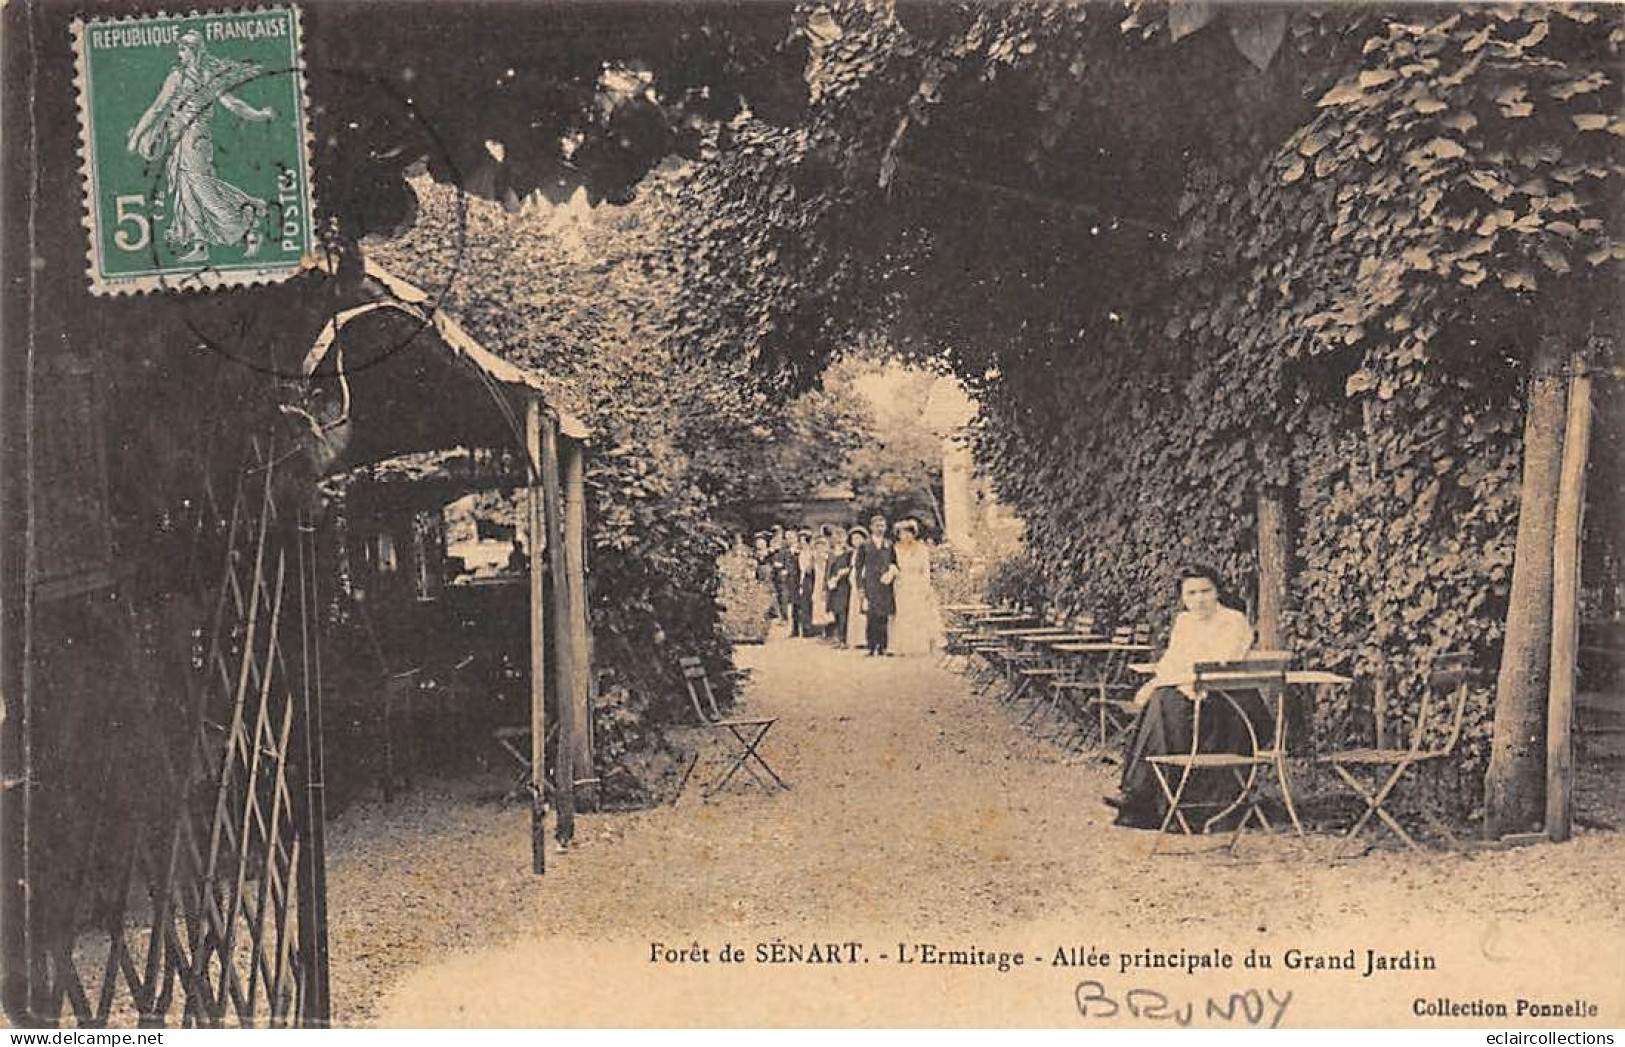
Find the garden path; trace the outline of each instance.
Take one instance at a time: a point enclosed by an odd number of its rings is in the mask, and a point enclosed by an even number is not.
[[[1113,827],[1101,799],[1114,775],[1029,735],[1010,712],[926,659],[873,659],[801,639],[740,648],[739,663],[753,672],[743,711],[780,718],[764,750],[794,790],[769,797],[751,785],[704,803],[692,788],[677,804],[648,811],[582,816],[573,848],[552,854],[545,878],[528,874],[528,815],[443,786],[392,805],[355,808],[334,827],[330,881],[335,1022],[402,1026],[607,1024],[1076,1023],[1072,991],[1082,972],[1048,966],[1057,947],[1232,949],[1314,947],[1385,945],[1449,952],[1456,936],[1474,956],[1500,946],[1503,929],[1517,928],[1518,950],[1537,948],[1546,917],[1625,929],[1625,891],[1617,874],[1625,848],[1618,833],[1584,833],[1571,844],[1475,856],[1386,853],[1333,865],[1330,838],[1244,837],[1239,853],[1147,858],[1150,834]],[[718,965],[715,952],[724,941],[754,951],[771,942],[864,941],[868,967]],[[1041,971],[898,967],[899,941],[1024,952]],[[1348,1012],[1341,983],[1326,978],[1298,990],[1297,1023]],[[1572,994],[1606,971],[1573,971],[1582,950],[1553,948],[1552,977]],[[1375,1001],[1390,993],[1398,1022],[1419,984],[1402,978],[1377,985],[1346,975]],[[650,963],[652,942],[709,949],[710,964]],[[1165,973],[1146,984],[1191,986]]]

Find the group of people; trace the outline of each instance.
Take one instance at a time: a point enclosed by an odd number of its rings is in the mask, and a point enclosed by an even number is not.
[[[790,637],[820,638],[841,647],[864,648],[869,656],[929,654],[941,644],[942,629],[930,573],[931,552],[913,519],[891,525],[877,514],[867,524],[841,531],[827,524],[815,530],[777,526],[755,535],[753,551],[737,538],[735,550],[754,566],[756,580],[772,595],[766,615],[787,624]],[[1226,605],[1220,576],[1209,568],[1182,569],[1176,582],[1180,609],[1155,672],[1137,693],[1138,719],[1129,733],[1119,794],[1104,799],[1117,813],[1117,824],[1154,829],[1161,824],[1168,802],[1147,758],[1191,751],[1196,664],[1244,659],[1253,648],[1254,630],[1245,613]],[[1254,732],[1263,737],[1271,733],[1271,712],[1256,691],[1231,691],[1234,702],[1209,702],[1201,720],[1200,752],[1248,753]],[[1201,774],[1188,783],[1181,802],[1222,809],[1235,796],[1229,780]]]
[[[884,516],[874,515],[867,526],[853,526],[843,534],[827,523],[816,530],[787,528],[779,524],[754,538],[758,578],[771,586],[776,601],[770,613],[790,624],[790,636],[821,638],[840,646],[864,649],[869,656],[930,654],[939,642],[941,628],[930,573],[930,547],[920,539],[918,522],[904,519],[891,528]]]

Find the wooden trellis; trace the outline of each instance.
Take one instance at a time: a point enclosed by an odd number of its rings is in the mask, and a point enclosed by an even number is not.
[[[102,795],[88,833],[76,883],[65,885],[68,917],[50,920],[29,912],[29,1011],[39,1023],[276,1026],[324,1024],[328,1015],[326,932],[322,875],[320,736],[312,534],[276,504],[274,474],[279,460],[265,442],[253,441],[229,503],[221,504],[206,478],[197,538],[220,554],[212,620],[201,625],[196,671],[183,698],[149,691],[139,696],[138,736],[119,738],[120,749],[144,742],[159,814],[132,832],[119,832],[120,797]],[[127,599],[123,601],[132,640],[140,628]],[[135,666],[131,675],[137,686],[156,677]],[[128,653],[138,662],[140,646],[132,641]]]

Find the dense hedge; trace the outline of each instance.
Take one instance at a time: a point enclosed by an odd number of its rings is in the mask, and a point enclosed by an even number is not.
[[[423,287],[446,288],[439,303],[492,351],[534,370],[551,383],[549,402],[580,415],[592,431],[586,470],[589,608],[596,668],[608,670],[597,711],[598,770],[612,801],[636,801],[639,786],[617,766],[647,780],[663,772],[647,760],[661,748],[661,725],[691,716],[675,658],[695,653],[717,668],[731,664],[731,645],[720,624],[718,557],[727,544],[714,510],[772,449],[777,413],[740,365],[695,353],[674,330],[667,302],[679,267],[667,264],[658,231],[664,198],[655,195],[631,208],[584,213],[541,208],[514,214],[488,202],[460,199],[453,190],[420,180],[421,214],[403,239],[369,245],[376,258]],[[721,698],[728,700],[728,674],[716,672]]]
[[[1621,33],[1594,11],[1523,8],[1404,13],[1371,21],[1358,59],[1278,148],[1227,171],[1215,160],[1206,191],[1181,224],[1161,294],[1113,329],[1093,332],[1087,366],[982,383],[988,407],[979,443],[1004,496],[1028,522],[1028,538],[1053,591],[1118,617],[1166,621],[1172,610],[1171,568],[1190,559],[1214,564],[1246,593],[1254,588],[1256,497],[1266,485],[1284,491],[1295,527],[1287,642],[1306,660],[1371,681],[1386,672],[1398,691],[1397,711],[1415,702],[1419,671],[1433,652],[1465,648],[1493,667],[1508,596],[1518,502],[1522,390],[1540,337],[1557,339],[1564,352],[1610,350],[1608,304],[1618,299],[1620,85],[1614,77]],[[1332,729],[1369,737],[1368,688],[1328,711]],[[1472,757],[1485,755],[1491,708],[1486,694],[1472,704],[1467,736]]]

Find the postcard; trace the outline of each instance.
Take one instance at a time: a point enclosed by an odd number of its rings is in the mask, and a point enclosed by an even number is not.
[[[1599,1038],[1625,1023],[1625,501],[1621,341],[1624,9],[1616,6],[813,0],[796,4],[294,0],[212,4],[19,0],[4,9],[3,675],[0,679],[0,986],[14,1027],[562,1027],[1465,1028]]]

